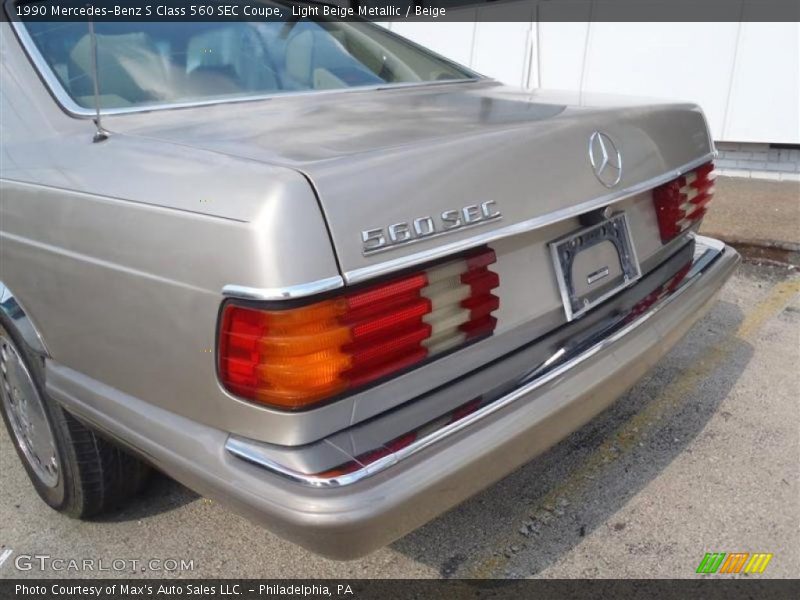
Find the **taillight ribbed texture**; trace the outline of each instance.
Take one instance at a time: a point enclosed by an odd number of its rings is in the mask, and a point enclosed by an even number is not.
[[[408,368],[429,357],[457,347],[494,331],[497,319],[491,314],[499,308],[499,299],[491,292],[500,285],[498,275],[488,268],[496,259],[494,251],[484,247],[460,258],[417,273],[299,308],[280,310],[267,310],[231,303],[224,307],[220,327],[218,357],[220,378],[226,389],[239,396],[284,409],[304,408],[340,393],[355,389]]]
[[[658,287],[632,307],[631,311],[628,313],[627,320],[632,321],[639,317],[656,304],[676,290],[686,277],[690,271],[692,266],[692,261],[688,261],[674,276]]]
[[[707,210],[707,206],[713,196],[715,175],[713,163],[707,163],[696,170],[658,187],[653,190],[653,198],[657,214],[661,240],[665,243],[673,239],[692,225],[702,219]]]

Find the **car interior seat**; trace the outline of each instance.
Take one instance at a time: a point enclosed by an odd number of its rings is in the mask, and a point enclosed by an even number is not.
[[[176,68],[164,59],[148,35],[140,32],[115,35],[97,35],[97,67],[102,106],[145,103],[172,100],[176,95],[175,79],[179,76]],[[91,38],[87,33],[75,45],[70,53],[68,65],[70,93],[83,104],[89,104],[94,92],[93,87]]]
[[[364,85],[375,85],[385,82],[352,56],[341,43],[324,30],[307,28],[292,35],[286,43],[285,60],[285,74],[293,82],[294,86],[303,89],[323,89]]]

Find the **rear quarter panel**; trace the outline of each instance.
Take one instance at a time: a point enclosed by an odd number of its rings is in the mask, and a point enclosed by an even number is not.
[[[494,142],[471,159],[486,194],[442,168],[441,143],[364,153],[366,160],[319,160],[313,165],[268,166],[270,147],[288,139],[261,124],[260,137],[255,132],[262,105],[229,105],[231,111],[250,111],[233,132],[227,130],[223,104],[213,108],[218,120],[207,126],[194,115],[192,130],[220,142],[202,147],[174,133],[190,113],[180,112],[117,116],[105,122],[113,134],[107,142],[92,144],[92,121],[67,117],[50,97],[4,23],[2,89],[3,130],[0,217],[3,264],[0,277],[23,302],[44,337],[54,361],[127,394],[201,422],[251,438],[283,444],[304,444],[370,417],[475,369],[565,322],[547,243],[581,226],[576,216],[534,230],[508,231],[492,241],[501,283],[498,327],[490,343],[475,344],[347,398],[303,413],[281,413],[232,398],[218,386],[214,362],[215,331],[222,287],[229,284],[258,288],[279,288],[339,276],[339,269],[317,199],[307,180],[292,167],[308,172],[322,188],[321,203],[334,196],[339,210],[329,218],[343,269],[383,271],[394,260],[405,261],[420,251],[447,249],[444,242],[429,241],[374,257],[361,256],[359,219],[378,214],[389,223],[394,210],[413,217],[413,203],[432,207],[445,198],[486,198],[499,187],[508,202],[503,223],[520,224],[535,211],[546,211],[607,193],[585,163],[590,120],[574,109],[564,121],[578,131],[572,146],[559,144],[558,127],[547,124],[542,138],[516,127],[480,137]],[[675,132],[672,108],[653,121],[631,109],[625,125],[633,144],[630,184],[664,173],[711,149],[701,112],[683,107],[682,128]],[[616,206],[627,211],[641,260],[657,255],[660,241],[649,191],[620,200]],[[160,139],[134,128],[129,136],[115,131],[151,118],[161,119]],[[538,179],[529,166],[550,173],[546,186],[525,185]],[[367,200],[379,179],[382,183],[380,201]],[[618,119],[610,109],[596,113],[594,119]],[[673,141],[664,152],[653,140],[667,137]],[[464,232],[447,237],[457,244],[472,234]],[[563,165],[581,163],[580,177]],[[254,154],[232,155],[251,144]],[[408,177],[398,162],[416,167]],[[309,117],[297,120],[309,129]],[[423,174],[431,185],[419,186]],[[302,143],[316,145],[312,135]]]
[[[303,176],[290,170],[162,142],[138,140],[113,133],[108,141],[94,145],[92,121],[71,118],[62,112],[44,88],[4,22],[0,73],[2,112],[2,159],[0,163],[0,279],[20,301],[41,335],[52,360],[129,395],[216,427],[258,438],[268,437],[281,420],[270,411],[229,397],[217,384],[214,351],[217,318],[224,285],[232,283],[257,288],[278,288],[338,276],[333,250],[313,191]],[[349,411],[341,409],[343,426],[349,422]]]

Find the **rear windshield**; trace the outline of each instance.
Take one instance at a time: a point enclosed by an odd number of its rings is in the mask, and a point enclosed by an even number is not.
[[[95,23],[100,108],[117,108],[216,100],[290,92],[466,79],[474,78],[473,74],[391,34],[379,27],[365,22],[331,22],[304,20],[290,20],[283,22]],[[40,23],[25,24],[36,47],[67,93],[81,107],[94,108],[91,40],[87,23]]]

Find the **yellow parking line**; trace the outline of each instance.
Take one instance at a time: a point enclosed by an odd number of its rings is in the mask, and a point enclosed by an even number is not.
[[[589,475],[596,472],[604,465],[617,460],[629,452],[648,431],[666,414],[676,411],[690,396],[692,391],[732,354],[739,341],[751,341],[763,325],[770,319],[780,313],[796,294],[800,293],[800,277],[775,284],[765,295],[745,316],[736,333],[732,333],[719,344],[708,351],[700,362],[688,369],[664,388],[662,393],[608,436],[598,448],[564,481],[545,495],[538,504],[538,508],[556,505],[558,499],[575,498],[586,485]],[[503,553],[504,549],[520,541],[516,537],[504,537],[493,548],[489,557],[476,563],[464,576],[470,578],[491,578],[507,564],[509,559]]]
[[[750,341],[765,322],[783,310],[793,297],[800,292],[800,279],[796,278],[779,283],[772,287],[767,297],[751,310],[741,324],[736,335],[743,340]]]

